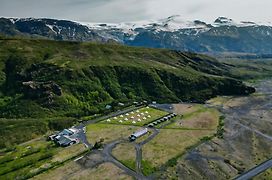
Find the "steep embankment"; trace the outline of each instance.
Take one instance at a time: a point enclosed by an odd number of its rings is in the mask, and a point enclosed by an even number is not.
[[[0,66],[1,70],[0,75],[1,90],[0,97],[0,117],[5,118],[54,117],[58,116],[65,117],[78,117],[100,113],[105,111],[105,105],[110,104],[115,105],[119,102],[129,103],[135,100],[154,100],[160,102],[197,101],[201,102],[217,95],[243,95],[251,93],[255,90],[246,86],[242,82],[228,77],[230,65],[222,64],[208,56],[157,49],[136,48],[117,45],[96,44],[92,43],[62,42],[44,40],[2,39],[0,42]]]

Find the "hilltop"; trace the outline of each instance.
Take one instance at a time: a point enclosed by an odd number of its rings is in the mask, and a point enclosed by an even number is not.
[[[223,64],[212,58],[207,56],[197,54],[158,49],[134,48],[120,45],[72,42],[62,42],[46,40],[14,39],[2,39],[0,47],[1,86],[1,117],[8,118],[39,117],[61,116],[78,117],[100,113],[105,111],[105,106],[109,104],[113,105],[119,102],[128,103],[138,100],[153,100],[161,103],[185,101],[203,102],[208,99],[217,95],[244,95],[249,94],[255,90],[244,85],[241,81],[233,79],[229,71],[231,65]]]
[[[84,42],[88,41],[101,42],[113,42],[127,45],[160,48],[166,48],[175,50],[195,52],[215,55],[225,53],[231,53],[261,55],[271,55],[272,53],[270,46],[272,31],[272,27],[271,23],[258,23],[246,21],[239,22],[225,17],[219,17],[213,23],[208,23],[197,19],[189,21],[178,15],[174,15],[163,19],[153,20],[149,20],[138,22],[127,22],[114,24],[112,23],[96,23],[76,22],[65,20],[61,20],[41,18],[0,18],[0,34],[14,37],[19,36],[57,40],[81,41]]]

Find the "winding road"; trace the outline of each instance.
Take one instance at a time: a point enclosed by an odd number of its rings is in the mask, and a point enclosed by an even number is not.
[[[139,143],[135,143],[136,157],[136,172],[140,174],[142,174],[141,168],[142,154],[142,146],[149,142],[150,141],[156,136],[159,134],[159,130],[154,128],[151,128],[149,129],[153,131],[152,135],[151,135],[143,141]]]
[[[102,152],[103,156],[105,160],[112,163],[121,169],[127,174],[137,179],[142,179],[140,180],[148,179],[140,173],[134,171],[124,165],[119,161],[112,155],[112,151],[114,147],[122,142],[126,141],[124,140],[117,140],[105,145],[105,146]]]
[[[149,128],[150,131],[152,131],[152,134],[146,138],[146,139],[139,143],[135,143],[136,157],[136,171],[135,171],[131,169],[126,166],[121,162],[113,156],[112,151],[118,144],[123,143],[132,143],[127,140],[129,139],[118,139],[111,142],[105,145],[102,151],[99,151],[99,153],[103,159],[103,162],[110,162],[114,164],[116,166],[121,169],[128,175],[140,180],[147,180],[152,178],[148,177],[147,177],[143,175],[141,166],[142,158],[142,148],[145,144],[149,142],[155,137],[159,134],[159,130],[155,128]],[[78,126],[78,128],[82,128],[83,126],[82,124],[82,127]],[[171,122],[164,124],[166,125],[170,123],[172,123]],[[92,152],[88,154],[91,155]]]

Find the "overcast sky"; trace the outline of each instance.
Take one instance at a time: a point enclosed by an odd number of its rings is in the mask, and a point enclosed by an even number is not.
[[[180,15],[189,20],[199,19],[209,22],[214,21],[217,17],[222,16],[228,17],[238,21],[245,20],[245,21],[266,22],[272,22],[272,0],[0,0],[0,16],[9,17],[44,17],[60,19],[66,19],[85,22],[126,22],[146,20],[153,20],[167,17],[173,15]]]

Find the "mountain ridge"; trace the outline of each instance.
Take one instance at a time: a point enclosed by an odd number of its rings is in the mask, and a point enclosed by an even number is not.
[[[56,40],[79,41],[113,42],[133,46],[139,46],[157,48],[164,48],[183,51],[188,51],[200,53],[214,54],[227,52],[257,54],[272,54],[271,44],[272,40],[272,26],[257,24],[253,22],[245,22],[237,23],[231,19],[223,17],[218,17],[212,25],[199,20],[191,21],[186,21],[180,16],[172,16],[156,21],[146,21],[135,23],[122,23],[118,24],[96,23],[83,23],[64,20],[45,19],[25,18],[20,19],[14,18],[0,18],[0,33],[4,35],[13,36],[17,35],[37,38],[44,38]]]

